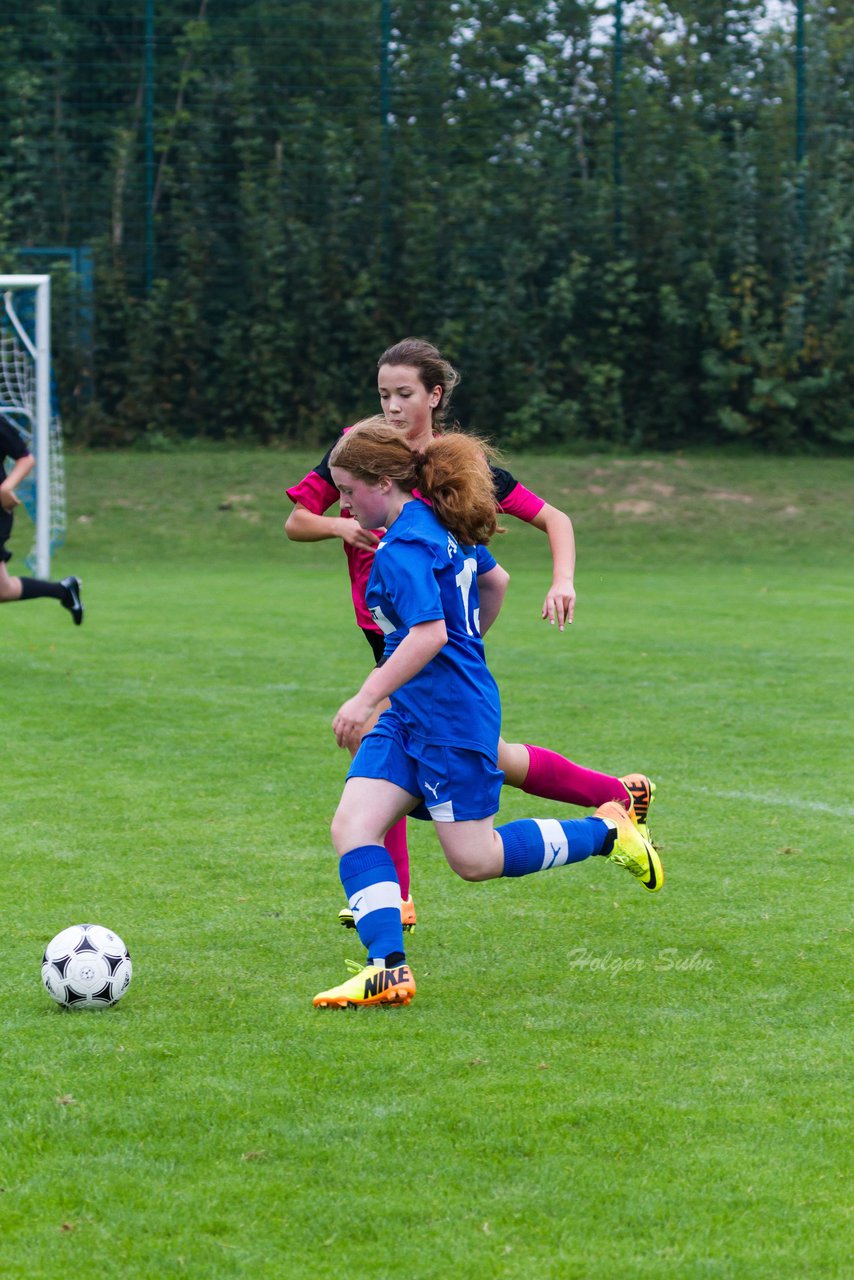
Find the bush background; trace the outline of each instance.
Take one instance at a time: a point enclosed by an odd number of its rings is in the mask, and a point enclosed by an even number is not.
[[[79,443],[164,445],[179,438],[317,444],[373,405],[373,369],[380,350],[409,332],[436,340],[463,371],[459,417],[511,446],[677,446],[737,439],[776,449],[837,448],[854,440],[852,240],[854,233],[854,18],[846,6],[815,0],[805,11],[803,110],[798,111],[795,2],[676,0],[623,4],[620,41],[613,7],[586,0],[339,0],[125,1],[46,1],[2,10],[0,117],[0,263],[4,270],[52,270],[56,277],[55,347],[68,434]],[[69,274],[69,248],[92,251],[94,296]]]

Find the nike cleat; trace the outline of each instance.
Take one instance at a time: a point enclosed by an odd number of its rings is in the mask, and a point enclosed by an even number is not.
[[[315,996],[312,1004],[317,1008],[341,1008],[374,1005],[407,1005],[415,994],[416,986],[409,967],[405,964],[391,968],[373,964],[364,967],[349,959],[345,964],[354,971],[352,977],[340,985]]]
[[[629,793],[631,800],[629,815],[645,839],[652,843],[652,838],[648,827],[649,813],[654,802],[656,789],[655,784],[645,775],[638,773],[633,773],[619,779]]]
[[[616,826],[616,837],[612,850],[607,856],[608,860],[628,870],[650,892],[660,891],[664,882],[664,873],[658,854],[651,842],[645,837],[619,802],[611,801],[597,808],[595,816]]]
[[[81,580],[73,576],[62,579],[60,585],[66,590],[66,596],[61,602],[63,606],[70,611],[75,625],[82,625],[84,610],[81,595]]]
[[[417,918],[413,900],[411,896],[401,903],[402,928],[404,933],[412,932],[416,926]],[[338,921],[341,926],[350,929],[355,928],[355,922],[352,910],[348,907],[338,912]]]

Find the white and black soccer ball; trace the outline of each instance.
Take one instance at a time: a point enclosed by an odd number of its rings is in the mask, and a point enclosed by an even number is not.
[[[132,975],[131,959],[123,940],[107,928],[96,924],[81,924],[67,928],[55,936],[46,947],[42,963],[42,981],[49,995],[60,1005],[67,1008],[104,1008],[114,1005],[128,989]]]

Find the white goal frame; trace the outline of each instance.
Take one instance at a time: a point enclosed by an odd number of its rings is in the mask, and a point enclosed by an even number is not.
[[[50,571],[52,532],[64,533],[64,478],[62,474],[61,451],[56,454],[56,474],[51,474],[51,433],[52,421],[51,402],[50,275],[0,275],[0,292],[9,322],[34,363],[34,395],[24,379],[14,379],[11,385],[7,372],[0,370],[0,412],[6,412],[21,428],[36,458],[35,485],[35,528],[34,567],[37,578],[48,579]],[[20,290],[35,291],[35,341],[32,340],[9,303],[9,295]]]

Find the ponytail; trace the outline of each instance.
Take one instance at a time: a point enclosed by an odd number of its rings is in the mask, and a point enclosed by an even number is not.
[[[488,459],[493,452],[485,441],[469,435],[454,432],[435,438],[421,455],[415,455],[418,490],[431,502],[438,518],[459,541],[467,545],[487,544],[498,530],[494,482]]]

